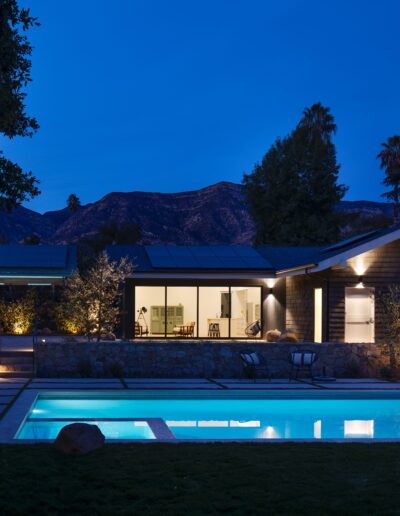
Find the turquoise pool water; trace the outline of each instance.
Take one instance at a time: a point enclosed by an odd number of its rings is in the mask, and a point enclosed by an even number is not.
[[[147,421],[133,421],[133,419],[161,418],[177,439],[352,439],[356,438],[373,439],[400,438],[400,395],[396,393],[342,393],[320,392],[316,395],[289,393],[219,393],[213,392],[208,393],[168,392],[136,393],[122,396],[117,394],[93,394],[87,393],[64,395],[58,393],[39,395],[17,435],[17,439],[54,439],[62,427],[71,422],[83,420],[98,425],[108,439],[154,439],[155,435]]]

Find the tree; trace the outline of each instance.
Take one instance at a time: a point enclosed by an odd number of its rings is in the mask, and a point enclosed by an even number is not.
[[[385,170],[385,177],[382,183],[391,189],[389,191],[384,193],[383,196],[393,201],[393,221],[396,225],[399,221],[399,209],[400,187],[400,135],[396,135],[388,138],[387,142],[382,143],[382,149],[376,158],[380,159],[380,167]]]
[[[112,220],[99,226],[97,232],[93,235],[84,238],[81,243],[83,245],[87,245],[96,254],[104,250],[107,245],[131,245],[136,243],[141,239],[142,235],[140,224],[130,222],[120,223],[115,220]]]
[[[2,0],[0,4],[0,132],[10,139],[16,136],[31,137],[37,130],[39,126],[36,119],[27,115],[25,103],[26,94],[23,90],[31,80],[31,63],[30,56],[33,49],[24,33],[33,26],[38,25],[37,19],[31,16],[29,9],[19,8],[17,0]],[[40,193],[37,186],[38,182],[31,172],[25,172],[15,163],[5,158],[0,150],[0,207],[10,210]]]
[[[118,321],[119,313],[119,301],[122,294],[120,286],[128,274],[132,274],[133,268],[125,257],[118,262],[109,260],[107,254],[101,253],[94,264],[85,275],[77,272],[67,280],[62,305],[62,315],[65,327],[72,326],[90,338],[95,335],[98,342],[102,334],[113,331]]]
[[[67,199],[67,206],[68,210],[72,213],[76,213],[81,206],[81,204],[79,198],[73,193],[69,195],[69,196]]]
[[[25,237],[23,241],[23,244],[26,245],[39,245],[41,242],[41,237],[35,233]]]
[[[386,344],[389,357],[389,363],[392,370],[397,369],[397,356],[400,343],[400,284],[392,284],[384,291],[378,292],[378,301],[381,305],[384,324],[385,329],[386,327]]]
[[[310,108],[306,107],[303,112],[303,116],[299,123],[299,127],[305,128],[310,136],[319,135],[325,143],[329,143],[332,134],[336,133],[337,127],[333,117],[330,113],[330,109],[323,106],[319,102],[312,105]]]
[[[339,239],[341,216],[336,209],[347,188],[338,183],[339,166],[336,160],[336,150],[331,138],[336,129],[333,117],[325,107],[318,103],[304,110],[303,116],[295,129],[286,137],[282,139],[278,138],[263,158],[262,162],[255,165],[252,173],[244,175],[244,185],[246,194],[256,227],[256,243],[266,243],[284,245],[323,245]]]

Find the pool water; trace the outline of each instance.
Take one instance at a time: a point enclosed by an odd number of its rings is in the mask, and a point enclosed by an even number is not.
[[[396,393],[345,393],[319,392],[318,396],[294,393],[234,393],[183,393],[165,392],[135,393],[127,395],[86,393],[66,395],[56,393],[39,395],[17,435],[17,439],[54,439],[62,427],[69,423],[83,420],[99,426],[107,439],[156,439],[151,427],[146,421],[133,421],[133,419],[161,418],[177,439],[350,439],[358,438],[371,439],[400,438],[400,395]]]

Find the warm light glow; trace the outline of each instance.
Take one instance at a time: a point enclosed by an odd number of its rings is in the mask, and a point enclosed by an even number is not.
[[[364,255],[360,255],[355,257],[355,258],[351,260],[351,265],[354,271],[357,276],[361,276],[364,275],[367,269],[367,266]]]
[[[272,288],[274,287],[277,281],[277,278],[267,278],[266,280],[265,278],[265,282],[267,286],[267,287]]]
[[[77,325],[73,321],[69,320],[67,320],[63,322],[63,325],[65,329],[68,333],[74,334],[78,334],[79,333],[79,329]]]
[[[322,297],[322,288],[315,288],[314,291],[314,342],[318,343],[322,343],[322,302],[323,304]]]
[[[322,433],[322,424],[321,420],[317,420],[319,421],[314,422],[314,438],[317,439],[321,439]]]
[[[348,420],[344,422],[344,437],[363,438],[373,438],[374,434],[374,420]]]

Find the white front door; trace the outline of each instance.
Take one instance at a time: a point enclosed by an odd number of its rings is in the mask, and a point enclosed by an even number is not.
[[[375,313],[375,309],[374,288],[359,288],[349,287],[345,289],[345,342],[354,343],[369,343],[374,342],[375,332],[375,325],[374,321]]]

